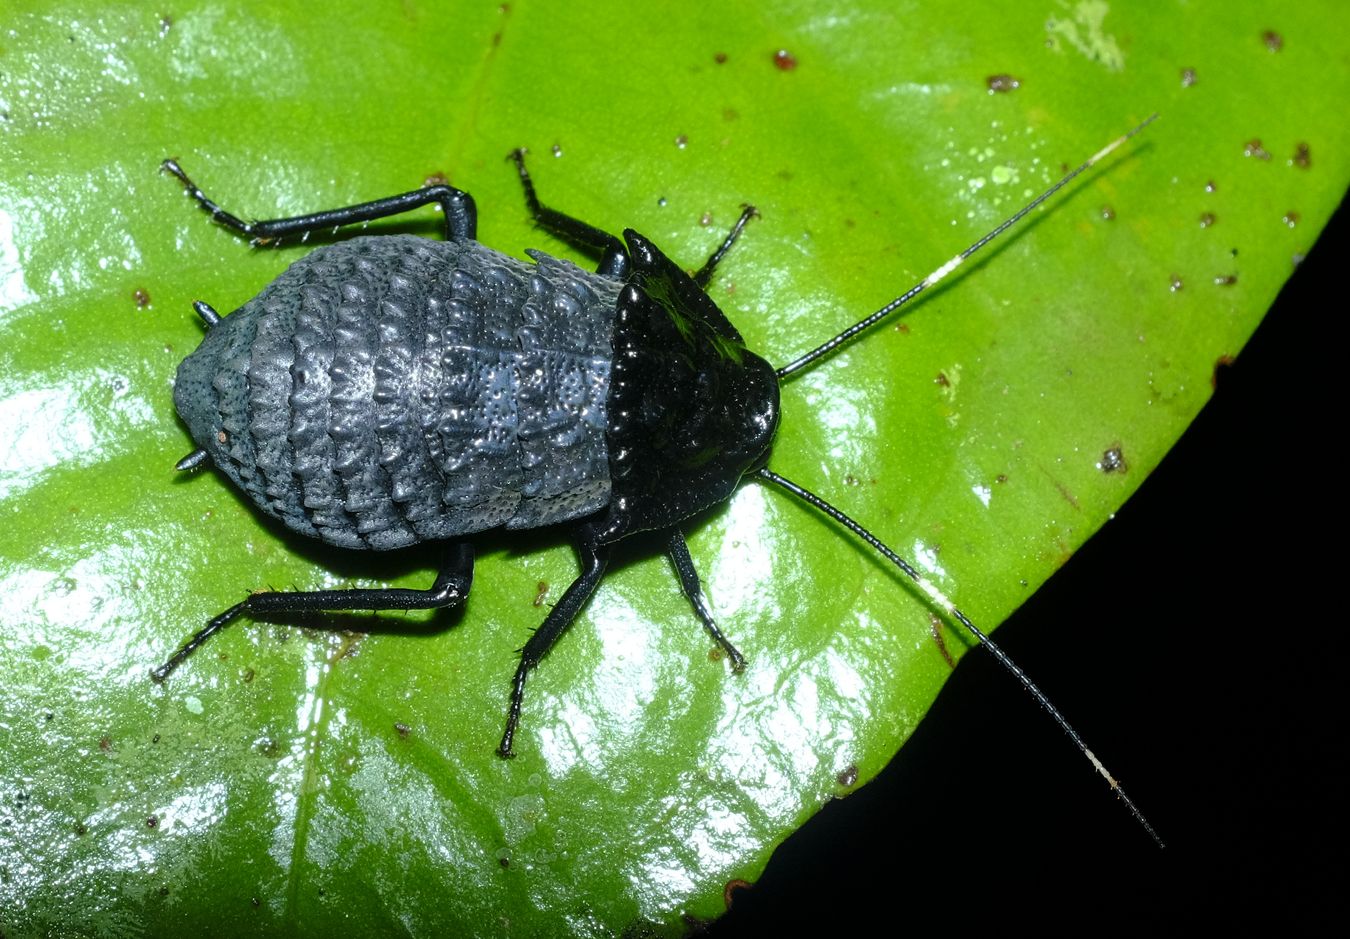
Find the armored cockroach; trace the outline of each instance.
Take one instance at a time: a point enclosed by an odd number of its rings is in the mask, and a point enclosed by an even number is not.
[[[1045,695],[941,592],[869,531],[822,499],[766,467],[779,419],[779,382],[846,343],[946,276],[965,260],[1147,125],[1147,121],[1106,147],[896,300],[777,370],[745,347],[742,337],[705,291],[719,263],[756,212],[749,206],[709,260],[692,277],[631,228],[618,237],[540,204],[520,149],[511,154],[536,223],[601,258],[595,273],[532,250],[533,265],[477,243],[475,201],[464,192],[443,184],[345,208],[271,221],[243,222],[206,196],[173,159],[162,164],[216,222],[258,243],[386,217],[434,203],[444,211],[445,242],[405,235],[358,237],[318,247],[228,318],[196,302],[209,332],[177,371],[174,401],[198,448],[177,464],[187,470],[210,461],[264,511],[297,532],[344,548],[386,550],[433,540],[448,543],[442,568],[431,588],[257,592],[214,618],[153,674],[161,682],[197,648],[240,615],[327,610],[443,608],[463,603],[470,588],[474,555],[467,537],[490,528],[570,527],[583,569],[521,651],[499,754],[512,757],[526,680],[603,579],[614,543],[639,532],[659,532],[695,612],[737,671],[745,661],[711,616],[680,526],[730,496],[746,477],[769,482],[807,502],[865,541],[912,580],[936,608],[962,625],[1013,674],[1072,739],[1156,840],[1152,828]]]

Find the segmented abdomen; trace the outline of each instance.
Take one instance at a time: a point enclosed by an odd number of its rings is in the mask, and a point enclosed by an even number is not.
[[[610,489],[605,433],[614,311],[620,283],[535,252],[535,264],[512,259],[472,242],[440,242],[409,236],[360,237],[317,249],[297,262],[255,298],[217,324],[178,369],[174,402],[197,443],[262,509],[301,533],[344,547],[393,549],[424,540],[453,538],[496,526],[527,528],[564,521],[595,512],[608,502]]]

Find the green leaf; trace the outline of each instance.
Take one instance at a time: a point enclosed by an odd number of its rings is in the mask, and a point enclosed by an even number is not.
[[[1347,187],[1347,44],[1331,2],[1258,15],[1203,1],[1181,12],[1084,2],[1026,12],[1010,4],[858,5],[825,16],[812,5],[752,5],[715,15],[611,3],[587,15],[520,0],[507,5],[369,3],[317,18],[308,4],[180,5],[163,18],[132,5],[10,4],[0,39],[0,498],[8,525],[0,556],[0,922],[15,934],[256,930],[269,933],[604,934],[650,927],[667,934],[719,914],[729,880],[755,880],[776,844],[823,803],[874,776],[914,728],[969,640],[944,623],[935,642],[929,607],[897,576],[813,512],[755,484],[690,529],[689,542],[722,626],[751,660],[738,677],[713,657],[663,558],[634,549],[530,682],[516,761],[495,758],[515,651],[577,571],[562,532],[482,538],[473,594],[462,616],[334,616],[351,634],[242,621],[157,688],[148,673],[205,620],[256,588],[430,583],[435,549],[369,556],[320,549],[265,523],[216,473],[178,479],[171,464],[191,446],[171,407],[173,368],[200,338],[190,300],[236,308],[306,249],[251,250],[205,219],[155,167],[170,154],[234,212],[275,217],[411,190],[438,172],[476,196],[482,241],[508,253],[566,248],[530,227],[506,151],[527,145],[544,201],[610,230],[633,226],[694,268],[749,200],[761,210],[711,291],[757,352],[784,363],[906,289],[1055,178],[1155,110],[1162,119],[905,314],[784,386],[784,419],[771,466],[834,501],[910,558],[981,625],[999,623],[1124,502],[1208,398],[1215,364],[1236,353]]]

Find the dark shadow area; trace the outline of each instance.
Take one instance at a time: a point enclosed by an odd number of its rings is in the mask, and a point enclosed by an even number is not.
[[[1347,255],[1344,206],[1235,363],[1217,368],[1217,395],[1126,507],[996,634],[999,642],[1079,728],[1169,844],[1159,851],[1067,740],[990,656],[976,651],[961,664],[911,741],[875,782],[828,806],[781,848],[755,888],[736,892],[734,911],[711,928],[716,937],[778,932],[869,935],[882,928],[900,933],[1026,931],[1042,934],[1107,935],[1256,930],[1271,920],[1286,934],[1318,933],[1347,920],[1341,811],[1347,730],[1340,617],[1332,615],[1328,595],[1340,578],[1342,459],[1334,453],[1345,424],[1333,415],[1339,342],[1331,333],[1344,302],[1339,269]]]

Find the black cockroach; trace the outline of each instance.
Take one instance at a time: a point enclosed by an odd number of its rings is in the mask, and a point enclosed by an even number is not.
[[[256,593],[215,617],[152,674],[161,682],[206,640],[244,613],[444,608],[465,602],[475,557],[466,536],[488,529],[568,525],[583,568],[521,651],[499,754],[512,757],[527,677],[572,622],[604,576],[614,543],[639,532],[659,532],[695,612],[737,671],[745,661],[711,616],[680,525],[728,498],[746,477],[769,482],[815,507],[875,549],[914,582],[930,603],[963,626],[1009,670],[1063,729],[1156,841],[1152,827],[1040,689],[931,582],[864,527],[811,492],[766,467],[779,419],[779,382],[842,346],[920,294],[1147,125],[1152,118],[1114,141],[905,293],[795,361],[776,369],[751,351],[704,289],[755,211],[748,206],[718,248],[692,277],[631,228],[620,238],[540,203],[520,149],[512,153],[529,209],[538,225],[601,257],[595,273],[532,250],[530,265],[477,243],[475,203],[468,193],[442,184],[358,205],[290,218],[246,223],[209,199],[172,158],[162,164],[214,220],[257,244],[385,217],[434,203],[444,211],[445,242],[407,236],[359,237],[322,246],[301,259],[235,313],[223,319],[202,301],[193,306],[209,328],[200,347],[178,367],[174,401],[198,448],[177,464],[187,470],[211,461],[264,511],[298,532],[341,547],[386,550],[432,540],[449,543],[440,573],[429,590],[388,588]]]

